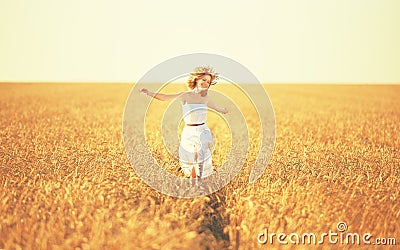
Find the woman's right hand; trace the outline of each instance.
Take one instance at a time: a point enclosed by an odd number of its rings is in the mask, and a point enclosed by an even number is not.
[[[149,93],[148,89],[144,88],[143,88],[139,90],[142,94],[143,93],[148,94]]]

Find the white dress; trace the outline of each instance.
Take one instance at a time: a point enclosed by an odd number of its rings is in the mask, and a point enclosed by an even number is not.
[[[179,157],[182,169],[186,176],[191,176],[193,167],[198,178],[205,178],[213,173],[212,158],[212,154],[211,150],[212,144],[212,135],[210,130],[205,123],[207,116],[207,108],[205,104],[183,104],[182,107],[183,113],[183,117],[185,124],[203,124],[196,126],[186,126],[183,128],[179,150]]]

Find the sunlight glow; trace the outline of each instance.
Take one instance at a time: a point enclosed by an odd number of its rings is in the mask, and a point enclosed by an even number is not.
[[[361,82],[365,83],[400,82],[399,60],[400,56],[400,0],[301,0],[274,1],[270,0],[247,1],[215,1],[207,0],[199,2],[185,1],[159,1],[53,0],[2,0],[0,4],[0,81],[66,81],[135,82],[149,69],[167,59],[184,54],[198,52],[214,53],[232,58],[247,67],[263,82],[284,82],[288,83],[303,82]]]

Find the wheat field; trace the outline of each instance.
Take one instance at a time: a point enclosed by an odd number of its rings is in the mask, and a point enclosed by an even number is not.
[[[122,121],[125,103],[133,85],[127,84],[61,84],[39,83],[33,84],[1,83],[0,88],[1,97],[0,124],[0,249],[243,249],[290,248],[294,245],[283,246],[277,243],[261,245],[256,239],[266,227],[269,232],[298,233],[308,232],[325,233],[336,228],[337,222],[346,222],[349,233],[370,233],[375,237],[391,237],[400,242],[400,188],[400,85],[264,85],[273,104],[276,120],[276,142],[274,152],[266,171],[255,183],[248,183],[249,171],[256,158],[260,125],[253,110],[246,109],[247,101],[241,102],[246,114],[251,144],[245,165],[239,175],[218,192],[202,197],[189,199],[166,196],[150,188],[136,175],[127,158],[123,144]],[[154,156],[159,161],[164,162],[167,170],[178,175],[178,163],[163,146],[158,127],[151,128],[159,119],[156,107],[150,116],[146,136]],[[217,167],[224,162],[231,147],[227,124],[218,116],[211,114],[208,123],[216,138],[213,160]],[[352,247],[347,245],[325,243],[320,245],[297,244],[297,248],[315,248]],[[220,89],[228,93],[230,89],[220,85]],[[357,247],[370,248],[374,245],[361,245]],[[384,246],[386,250],[397,246]]]

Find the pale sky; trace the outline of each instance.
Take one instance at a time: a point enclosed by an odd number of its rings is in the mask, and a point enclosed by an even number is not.
[[[263,83],[321,83],[325,82],[362,83],[400,83],[400,0],[302,0],[214,1],[210,0],[194,1],[174,1],[88,0],[0,0],[0,81],[68,81],[135,82],[152,67],[172,57],[195,52],[213,53],[228,57],[244,65]]]

